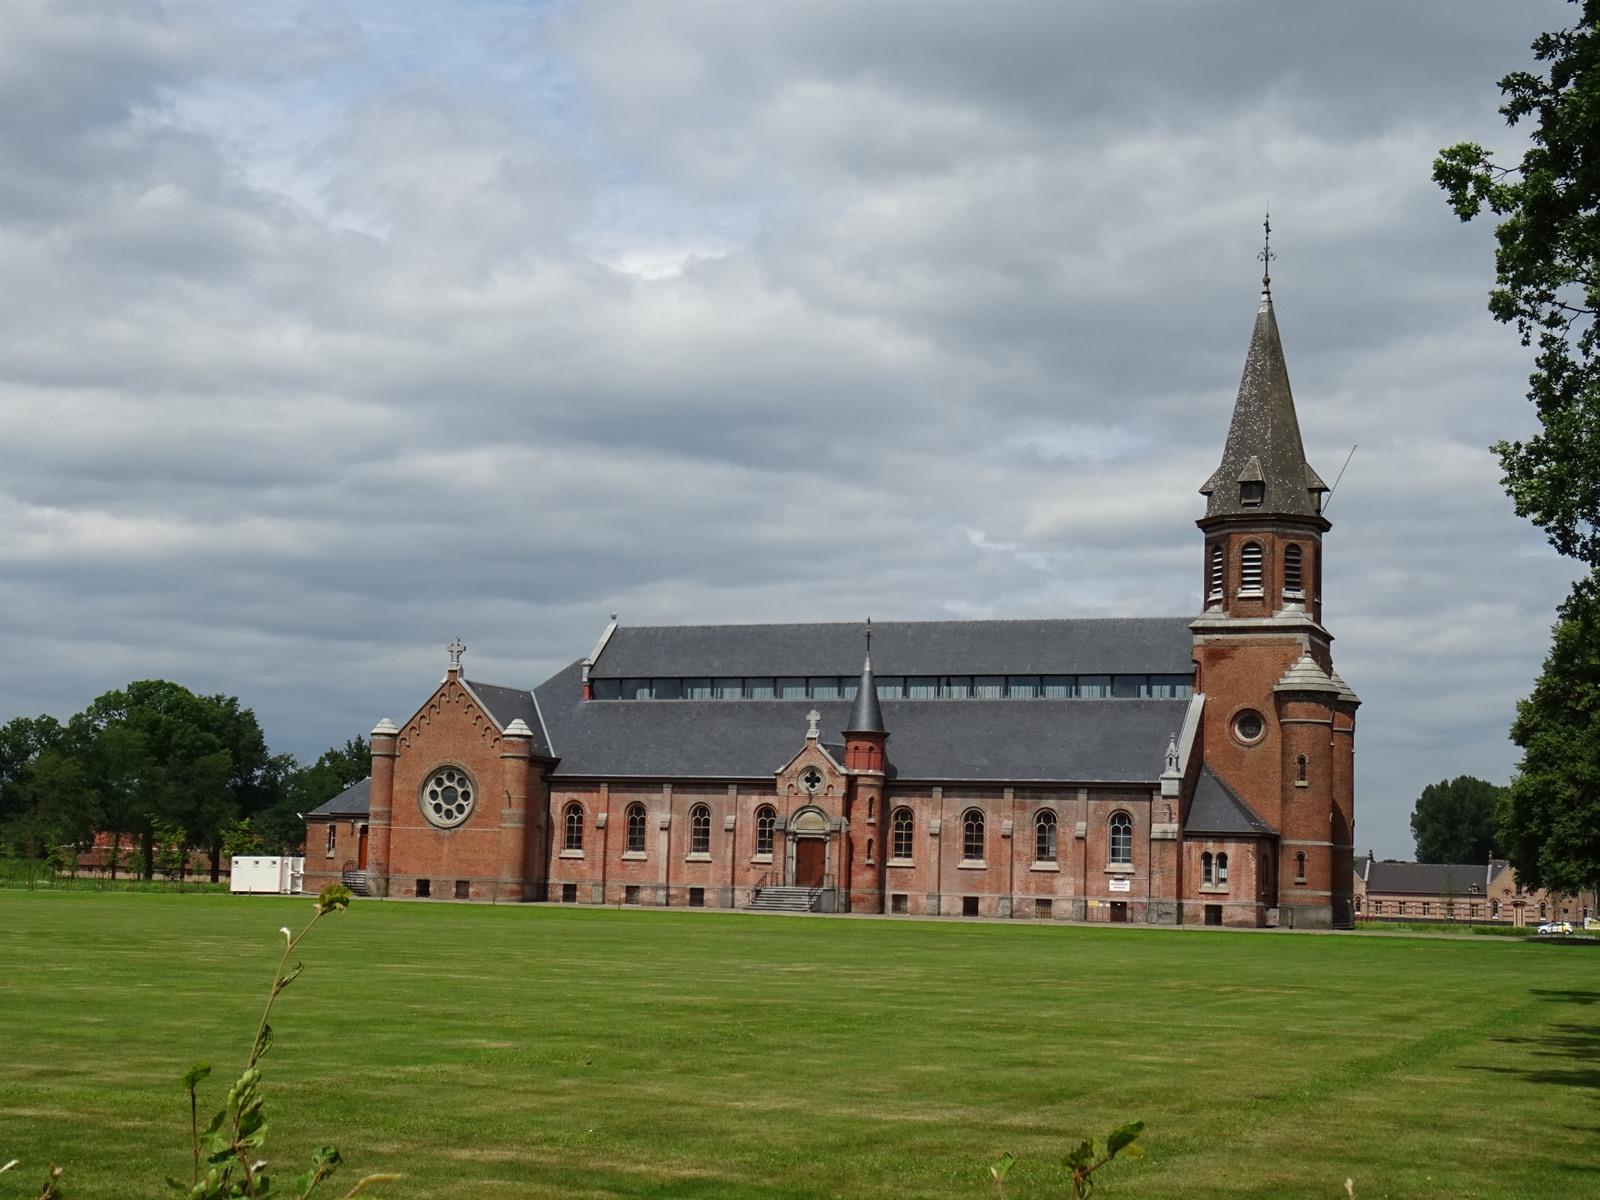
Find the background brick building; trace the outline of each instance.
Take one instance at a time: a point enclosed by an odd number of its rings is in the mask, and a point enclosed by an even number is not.
[[[1358,864],[1354,884],[1354,901],[1357,917],[1375,920],[1414,921],[1456,921],[1526,926],[1559,919],[1578,925],[1596,915],[1596,896],[1592,891],[1573,895],[1541,889],[1524,889],[1508,861],[1491,858],[1484,864],[1438,864],[1378,860],[1370,853]]]
[[[816,909],[1164,923],[1346,925],[1352,922],[1354,694],[1334,671],[1321,603],[1324,484],[1306,462],[1272,303],[1265,285],[1220,466],[1206,483],[1199,569],[1202,611],[1198,618],[887,623],[872,629],[836,624],[624,628],[613,618],[591,653],[530,691],[467,680],[456,643],[445,679],[401,727],[383,720],[373,732],[373,776],[308,816],[307,889],[341,876],[382,895],[513,901]]]

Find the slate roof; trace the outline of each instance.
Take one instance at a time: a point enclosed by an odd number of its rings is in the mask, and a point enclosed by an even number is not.
[[[1191,673],[1192,641],[1188,618],[1101,618],[1044,620],[873,622],[874,669],[888,675]],[[702,626],[618,626],[591,669],[591,678],[696,677],[856,676],[861,667],[862,631],[858,623],[815,623]]]
[[[1285,360],[1270,294],[1264,292],[1253,330],[1221,464],[1199,491],[1208,497],[1207,516],[1278,514],[1318,517],[1318,493],[1328,489],[1306,461]],[[1265,496],[1260,504],[1244,507],[1239,485],[1243,481],[1263,481]]]
[[[1202,766],[1185,825],[1184,834],[1253,835],[1271,835],[1278,832],[1260,817],[1208,766]]]
[[[369,776],[313,810],[307,816],[331,817],[350,816],[364,816],[368,814],[370,800],[371,780]]]
[[[538,757],[553,757],[542,718],[534,694],[526,689],[513,688],[467,680],[463,680],[474,695],[480,700],[503,732],[515,719],[522,719],[532,731],[531,752]]]
[[[1467,895],[1474,886],[1480,895],[1486,891],[1487,864],[1426,864],[1422,863],[1373,861],[1367,865],[1366,884],[1368,892],[1405,893],[1428,895]]]
[[[1017,782],[1030,781],[1156,783],[1163,767],[1163,754],[1172,731],[1181,728],[1188,700],[1030,700],[882,701],[891,774],[902,780]],[[560,760],[553,774],[558,777],[638,777],[722,779],[770,777],[804,745],[807,710],[818,709],[823,743],[837,744],[851,715],[852,701],[582,701],[578,663],[541,685],[537,695]]]

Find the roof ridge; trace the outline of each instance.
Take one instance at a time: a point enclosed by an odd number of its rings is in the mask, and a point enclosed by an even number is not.
[[[1021,617],[991,618],[917,618],[874,622],[880,631],[883,626],[934,625],[1061,624],[1099,622],[1189,622],[1193,617],[1168,614],[1148,616]],[[784,621],[664,624],[619,626],[617,633],[669,630],[753,629],[766,628],[825,628],[834,627],[857,629],[860,622],[842,621]]]

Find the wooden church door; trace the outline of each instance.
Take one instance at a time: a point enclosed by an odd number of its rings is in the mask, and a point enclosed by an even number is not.
[[[819,838],[801,838],[796,840],[795,849],[794,886],[818,888],[823,885],[825,870],[826,842]]]

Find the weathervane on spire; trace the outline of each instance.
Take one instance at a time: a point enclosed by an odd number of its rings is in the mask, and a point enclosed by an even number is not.
[[[1270,248],[1270,212],[1268,212],[1263,222],[1264,234],[1264,246],[1262,251],[1258,252],[1257,259],[1263,263],[1263,270],[1262,284],[1264,296],[1270,294],[1270,264],[1276,257]]]
[[[870,661],[870,648],[872,633],[870,614],[866,619],[865,632],[866,656]]]
[[[450,658],[450,670],[459,671],[461,666],[461,657],[467,648],[460,638],[456,637],[447,647]]]

